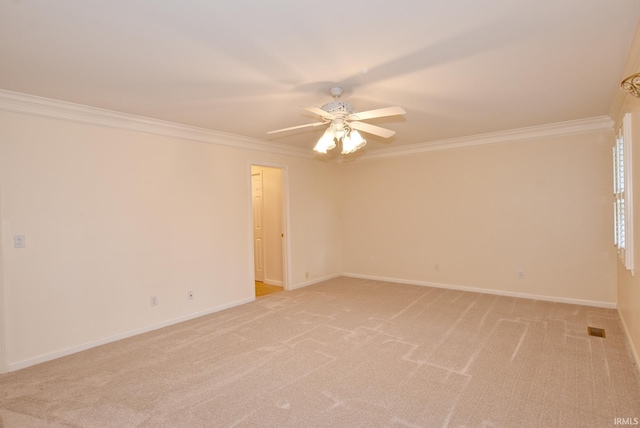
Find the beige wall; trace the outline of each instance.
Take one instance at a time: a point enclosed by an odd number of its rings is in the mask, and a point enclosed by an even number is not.
[[[611,241],[611,131],[421,154],[409,157],[339,164],[25,115],[0,111],[0,211],[2,215],[2,250],[6,355],[10,370],[92,345],[251,300],[253,296],[253,263],[250,186],[250,164],[283,167],[288,224],[286,272],[291,289],[343,272],[360,275],[609,304],[616,303],[616,260]],[[640,331],[632,303],[625,318],[633,331]],[[25,233],[27,248],[13,249],[13,234]],[[617,290],[637,303],[622,279]],[[150,296],[159,296],[159,306],[150,307]],[[194,300],[187,300],[187,290],[195,291]],[[524,280],[516,278],[519,269],[525,272]]]
[[[531,295],[571,301],[586,301],[612,306],[616,303],[616,268],[612,240],[611,152],[612,132],[600,132],[530,141],[428,153],[407,157],[357,163],[344,166],[343,223],[343,273],[416,282],[468,287],[520,295]],[[517,278],[520,270],[524,271],[524,279]]]
[[[640,321],[640,277],[638,252],[640,252],[640,99],[630,96],[625,97],[626,101],[622,110],[616,120],[616,129],[621,123],[623,114],[631,111],[633,136],[632,144],[633,174],[633,195],[634,201],[633,206],[634,232],[634,263],[636,270],[634,276],[626,269],[621,261],[617,261],[617,276],[618,308],[632,345],[636,360],[640,364]]]
[[[340,273],[338,216],[335,172],[339,166],[308,159],[245,150],[111,128],[4,112],[0,112],[0,202],[3,225],[2,253],[5,303],[4,312],[7,365],[14,369],[104,341],[254,299],[251,227],[250,164],[258,163],[282,164],[289,178],[290,250],[291,255],[290,280],[293,288],[306,282],[305,272],[311,272],[311,280]],[[26,234],[26,249],[13,249],[13,235]],[[150,307],[150,296],[158,296],[159,305]],[[188,289],[196,292],[194,300],[187,300]]]

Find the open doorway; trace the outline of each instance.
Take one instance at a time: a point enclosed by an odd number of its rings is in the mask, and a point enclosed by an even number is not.
[[[254,269],[256,293],[256,297],[281,291],[285,289],[285,217],[284,169],[280,168],[260,165],[251,165],[252,199],[253,242],[254,252]]]

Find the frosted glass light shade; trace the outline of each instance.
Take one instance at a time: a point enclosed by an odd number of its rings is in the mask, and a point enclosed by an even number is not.
[[[342,140],[342,154],[347,154],[352,153],[356,150],[353,142],[349,136],[345,136]]]
[[[317,152],[326,154],[328,149],[330,150],[336,147],[336,143],[335,145],[333,130],[329,127],[318,141],[316,145],[313,150]]]
[[[366,140],[364,140],[357,130],[352,130],[349,135],[345,136],[342,140],[342,154],[349,154],[355,152],[366,144]]]
[[[313,150],[319,153],[326,154],[328,150],[330,150],[336,147],[336,140],[340,140],[342,148],[341,154],[349,154],[354,152],[363,147],[366,143],[366,141],[357,130],[341,129],[333,129],[333,127],[329,127],[318,141]]]
[[[352,130],[350,134],[350,137],[355,147],[355,151],[363,147],[366,145],[366,141],[357,130]]]

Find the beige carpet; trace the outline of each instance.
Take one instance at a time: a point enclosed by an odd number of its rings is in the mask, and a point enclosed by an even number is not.
[[[629,352],[616,311],[603,309],[339,277],[321,284],[266,296],[246,305],[22,370],[0,376],[0,426],[7,427],[381,427],[614,427],[615,418],[640,418],[640,379]],[[606,328],[606,339],[587,336],[588,325]]]

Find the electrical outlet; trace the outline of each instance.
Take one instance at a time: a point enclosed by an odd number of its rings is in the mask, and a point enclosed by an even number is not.
[[[189,292],[188,290],[188,299],[190,300],[194,298],[194,293],[191,289]]]
[[[305,279],[309,279],[309,272],[305,272]]]
[[[521,270],[517,272],[518,279],[524,279],[524,272],[525,271]]]
[[[439,270],[439,264],[435,264],[434,267],[435,271],[438,272],[439,272],[440,268]]]
[[[156,306],[158,304],[158,300],[157,296],[152,296],[150,300],[151,307],[152,306]]]
[[[371,257],[371,258],[370,262],[373,267],[376,263],[376,261],[374,257]]]

